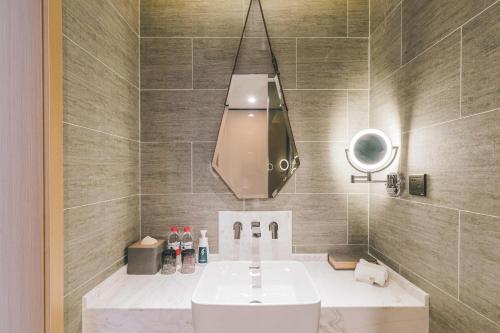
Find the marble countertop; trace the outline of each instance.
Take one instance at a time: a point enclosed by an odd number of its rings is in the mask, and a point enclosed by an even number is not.
[[[84,308],[89,309],[171,309],[176,310],[191,309],[191,297],[203,270],[204,266],[197,265],[195,273],[189,275],[177,273],[170,275],[126,275],[126,266],[120,269],[84,296]],[[321,308],[346,308],[355,307],[360,308],[383,307],[428,307],[428,295],[394,272],[390,271],[390,278],[386,287],[374,286],[354,281],[353,271],[336,271],[326,262],[326,256],[309,255],[298,255],[292,258],[303,262],[311,276],[321,297]]]

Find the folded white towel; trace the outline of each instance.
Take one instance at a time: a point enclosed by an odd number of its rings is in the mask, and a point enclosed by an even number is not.
[[[385,286],[386,282],[388,278],[388,272],[387,268],[381,265],[370,263],[363,259],[361,259],[357,265],[354,272],[354,276],[356,281],[364,282],[370,284],[376,283],[381,286]]]

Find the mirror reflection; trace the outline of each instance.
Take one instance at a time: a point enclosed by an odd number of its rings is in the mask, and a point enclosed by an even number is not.
[[[267,74],[235,74],[232,78],[212,164],[214,168],[238,198],[264,198],[275,197],[279,191],[299,166],[299,160],[277,76],[272,77]]]

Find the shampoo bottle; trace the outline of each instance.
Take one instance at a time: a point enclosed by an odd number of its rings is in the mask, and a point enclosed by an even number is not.
[[[199,247],[198,262],[202,264],[207,263],[208,261],[209,248],[208,244],[208,240],[206,236],[207,230],[200,230],[201,238],[200,236],[199,243]]]

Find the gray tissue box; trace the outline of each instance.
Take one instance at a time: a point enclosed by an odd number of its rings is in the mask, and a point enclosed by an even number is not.
[[[162,253],[163,253],[165,245],[165,240],[159,240],[156,244],[152,245],[142,245],[139,241],[133,244],[128,247],[128,257],[127,274],[138,275],[147,275],[156,274],[160,270],[161,266]]]

